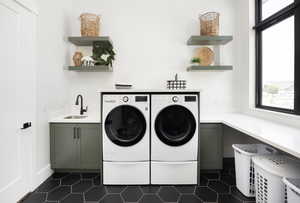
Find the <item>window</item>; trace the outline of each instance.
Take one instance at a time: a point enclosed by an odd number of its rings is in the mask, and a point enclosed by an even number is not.
[[[254,28],[256,32],[256,107],[259,108],[275,111],[300,115],[300,70],[295,67],[300,67],[300,8],[299,6],[300,0],[256,0],[256,24]]]

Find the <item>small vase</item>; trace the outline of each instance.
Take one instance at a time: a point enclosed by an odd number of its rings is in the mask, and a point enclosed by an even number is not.
[[[83,54],[80,52],[75,52],[75,54],[73,56],[73,61],[75,66],[81,66],[82,64],[81,58],[82,59],[83,58]]]

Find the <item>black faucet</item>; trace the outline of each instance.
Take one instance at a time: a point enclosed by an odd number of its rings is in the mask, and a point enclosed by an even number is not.
[[[79,105],[79,99],[80,97],[81,102],[80,106],[81,104],[80,109],[80,115],[83,115],[85,111],[86,113],[88,109],[88,105],[84,110],[83,105],[83,96],[79,94],[76,98],[76,100],[75,105]]]

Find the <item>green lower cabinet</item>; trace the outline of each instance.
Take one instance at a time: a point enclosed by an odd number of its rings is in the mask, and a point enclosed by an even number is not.
[[[223,167],[223,128],[222,124],[200,124],[200,168],[203,169],[222,169]]]
[[[81,124],[80,126],[79,124],[80,142],[80,168],[83,169],[100,169],[101,159],[100,145],[101,146],[100,140],[100,136],[101,130],[100,125],[88,124]]]
[[[50,135],[51,167],[53,169],[63,169],[86,170],[90,170],[99,169],[101,164],[101,146],[100,142],[101,136],[101,128],[100,124],[66,124],[54,123],[50,125]]]

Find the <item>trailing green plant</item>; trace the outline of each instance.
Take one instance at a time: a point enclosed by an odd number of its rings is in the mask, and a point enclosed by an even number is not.
[[[97,41],[93,43],[93,53],[92,57],[95,61],[95,65],[107,65],[112,66],[112,64],[115,59],[115,53],[113,49],[113,46],[109,43]]]
[[[200,63],[201,61],[201,59],[197,57],[195,57],[191,59],[191,63]]]

